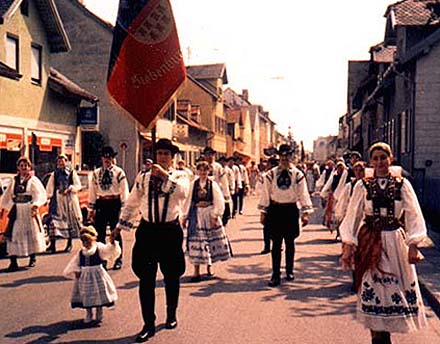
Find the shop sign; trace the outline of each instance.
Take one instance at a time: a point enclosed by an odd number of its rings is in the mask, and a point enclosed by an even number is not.
[[[187,138],[189,135],[188,125],[184,124],[175,124],[173,127],[173,136],[179,138]]]
[[[98,129],[99,117],[99,107],[97,106],[93,106],[91,107],[80,107],[79,112],[78,119],[78,123],[83,131],[97,131]]]
[[[2,133],[0,133],[0,149],[5,149],[9,151],[19,151],[22,147],[22,135],[18,134]]]

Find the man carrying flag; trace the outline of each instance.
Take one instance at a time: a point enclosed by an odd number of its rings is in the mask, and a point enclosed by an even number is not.
[[[111,97],[140,124],[147,128],[152,128],[156,120],[169,106],[179,87],[185,80],[186,72],[170,2],[169,0],[120,0],[117,20],[115,28],[108,73],[107,87]],[[184,271],[184,258],[182,248],[182,235],[178,219],[180,201],[186,197],[185,186],[178,186],[168,170],[177,148],[167,139],[161,139],[153,149],[156,153],[156,163],[150,172],[145,174],[159,180],[154,187],[140,187],[138,179],[121,216],[120,223],[111,235],[113,241],[122,227],[127,226],[127,217],[131,209],[135,215],[139,212],[138,195],[156,196],[148,202],[150,208],[144,206],[140,208],[143,212],[148,210],[148,214],[138,228],[136,234],[136,243],[133,251],[132,264],[133,270],[140,280],[140,299],[144,322],[143,328],[136,338],[136,342],[144,342],[155,334],[154,294],[157,264],[164,274],[167,300],[167,314],[166,329],[174,329],[177,325],[176,314],[180,285],[179,279]],[[163,210],[163,216],[159,218],[159,202]],[[170,255],[164,254],[164,247],[171,251]],[[153,145],[155,145],[155,131],[152,131]],[[151,240],[151,236],[157,237],[159,241]],[[154,221],[152,208],[155,204]],[[143,197],[144,202],[149,197]]]
[[[117,22],[115,27],[108,74],[107,86],[109,93],[114,100],[135,119],[146,128],[151,127],[160,114],[166,110],[173,96],[186,77],[186,72],[171,7],[169,0],[120,0]]]

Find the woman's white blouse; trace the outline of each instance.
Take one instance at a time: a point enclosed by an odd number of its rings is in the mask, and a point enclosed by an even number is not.
[[[401,189],[401,201],[395,200],[395,216],[399,220],[405,212],[405,221],[404,230],[406,233],[406,244],[418,244],[426,238],[427,234],[426,226],[422,212],[415,193],[411,185],[408,180],[404,179]],[[358,181],[355,186],[352,197],[350,199],[345,217],[340,226],[340,234],[342,242],[347,243],[358,244],[358,232],[363,223],[364,217],[373,215],[373,208],[372,201],[366,199],[367,191],[362,181]]]

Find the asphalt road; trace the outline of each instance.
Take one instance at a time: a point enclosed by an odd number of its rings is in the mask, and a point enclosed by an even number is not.
[[[334,236],[319,224],[321,220],[319,209],[312,218],[312,224],[303,229],[301,237],[297,240],[295,266],[295,282],[285,282],[277,288],[270,288],[266,285],[270,277],[270,255],[259,255],[262,245],[262,232],[256,207],[256,197],[248,197],[245,213],[230,222],[227,229],[234,251],[234,259],[215,265],[216,278],[196,284],[188,283],[193,268],[187,263],[187,271],[182,281],[180,304],[178,312],[179,327],[174,330],[164,330],[165,308],[163,284],[159,273],[156,303],[158,332],[148,343],[233,343],[298,343],[307,344],[330,343],[365,344],[370,343],[369,332],[354,320],[355,297],[350,291],[350,276],[338,268],[338,256],[341,245],[333,240]],[[69,303],[73,282],[61,276],[71,254],[39,255],[36,268],[30,269],[25,268],[15,273],[0,273],[0,340],[1,344],[18,343],[132,343],[135,335],[142,327],[137,290],[138,283],[130,268],[130,251],[133,241],[133,233],[124,233],[126,251],[123,269],[119,271],[109,271],[118,289],[119,297],[116,307],[104,310],[104,322],[98,327],[85,327],[82,322],[83,310],[72,310]],[[404,344],[423,344],[440,343],[440,321],[427,305],[429,326],[424,330],[408,335],[393,335],[393,343]],[[0,260],[0,272],[8,266],[8,260]],[[27,266],[27,259],[20,259],[19,264]],[[80,245],[77,240],[75,246],[76,251]],[[60,250],[65,243],[58,243]]]

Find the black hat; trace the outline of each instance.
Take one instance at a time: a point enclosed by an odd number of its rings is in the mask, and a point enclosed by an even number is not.
[[[235,162],[236,161],[236,157],[232,156],[231,156],[227,158],[227,161],[231,161],[231,160]]]
[[[358,159],[362,159],[362,155],[357,151],[351,151],[349,154],[350,157],[354,156],[358,158]]]
[[[161,138],[156,142],[155,147],[156,151],[160,149],[167,150],[169,150],[172,154],[173,156],[177,153],[179,152],[179,148],[171,142],[171,140],[165,138]]]
[[[218,157],[218,162],[222,162],[227,161],[226,157],[222,156],[219,158]]]
[[[281,156],[291,154],[293,153],[293,150],[291,146],[287,144],[281,144],[278,149],[277,154]]]
[[[216,152],[213,148],[209,147],[205,147],[203,151],[201,152],[204,154],[215,154]]]
[[[116,153],[111,146],[104,146],[102,149],[101,153],[101,157],[112,158],[116,156],[117,155],[117,151]]]

